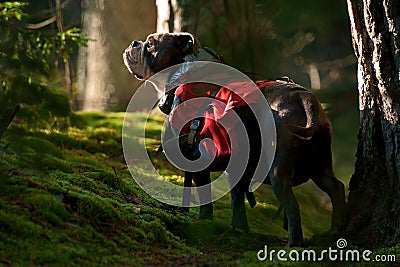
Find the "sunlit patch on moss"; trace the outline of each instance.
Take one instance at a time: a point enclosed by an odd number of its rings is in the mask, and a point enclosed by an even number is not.
[[[177,185],[183,185],[184,179],[184,177],[180,175],[171,175],[169,176],[165,176],[165,179],[168,181]]]

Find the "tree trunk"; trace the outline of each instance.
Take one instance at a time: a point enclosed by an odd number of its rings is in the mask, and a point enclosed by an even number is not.
[[[156,32],[180,32],[182,28],[181,21],[181,9],[179,5],[178,0],[156,0],[157,12],[157,27]]]
[[[83,8],[82,32],[87,35],[90,39],[87,47],[80,47],[79,54],[77,74],[78,79],[77,90],[79,109],[88,110],[125,110],[135,90],[140,86],[140,82],[127,74],[122,59],[122,53],[129,45],[134,40],[142,40],[150,33],[154,33],[156,26],[156,9],[154,1],[132,0],[81,0]]]
[[[64,48],[63,52],[64,51],[62,56],[64,61],[64,73],[65,83],[69,97],[69,101],[71,110],[75,111],[76,109],[76,95],[73,88],[73,72],[72,63],[68,54],[68,50],[69,48],[64,40],[63,44]],[[58,31],[61,33],[64,32],[64,22],[62,10],[61,0],[56,0],[55,2],[56,6],[55,10],[56,14],[56,19]]]
[[[84,14],[83,21],[83,32],[86,33],[91,40],[88,43],[87,47],[80,48],[78,78],[78,85],[83,93],[83,99],[82,110],[105,110],[107,106],[107,102],[110,96],[108,87],[110,78],[109,60],[110,44],[106,38],[107,36],[105,29],[105,0],[97,0],[95,1],[82,1],[86,5],[83,10]]]
[[[182,32],[182,10],[177,0],[156,0],[157,14],[157,21],[156,32],[160,33],[167,32]],[[164,94],[158,91],[158,98],[161,98]]]
[[[375,1],[371,0],[347,0],[351,26],[353,45],[358,62],[358,80],[360,119],[360,127],[358,137],[358,146],[356,156],[355,172],[350,181],[348,204],[349,223],[346,230],[348,235],[356,244],[373,246],[388,245],[400,242],[400,81],[400,2],[396,0]]]

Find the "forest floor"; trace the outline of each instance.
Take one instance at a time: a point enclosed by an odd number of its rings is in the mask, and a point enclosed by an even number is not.
[[[177,208],[158,202],[143,191],[131,176],[124,159],[121,141],[124,113],[74,113],[67,121],[46,129],[28,127],[18,120],[13,123],[0,143],[0,265],[9,266],[241,266],[276,265],[277,259],[260,262],[256,253],[267,245],[269,249],[284,249],[288,234],[283,228],[283,215],[273,220],[279,205],[269,186],[263,186],[255,193],[258,203],[254,209],[247,208],[251,233],[235,232],[230,228],[230,216],[229,195],[214,203],[214,220],[196,221],[198,209],[193,207],[189,213],[183,213]],[[334,131],[333,149],[336,174],[347,185],[353,169],[358,123],[356,98],[355,94],[344,91],[347,96],[328,91],[320,96],[323,102],[330,101],[325,106],[332,120]],[[310,182],[295,189],[295,193],[300,205],[303,226],[307,248],[325,249],[329,246],[336,246],[326,233],[330,225],[330,206],[327,197]],[[154,116],[147,123],[146,142],[151,155],[159,143],[163,117]],[[154,164],[162,175],[176,181],[182,181],[180,174],[161,158],[154,158]],[[278,263],[283,265],[296,265],[291,261]],[[331,266],[332,262],[326,262],[325,266]],[[389,248],[397,252],[399,248]],[[340,261],[337,266],[344,265]]]

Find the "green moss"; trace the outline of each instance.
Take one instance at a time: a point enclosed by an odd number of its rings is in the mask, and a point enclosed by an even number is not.
[[[5,210],[0,210],[0,228],[2,229],[3,237],[5,233],[10,234],[10,238],[34,238],[39,236],[41,231],[41,227],[33,222],[27,216],[23,215],[24,211],[19,207],[9,207],[7,211]]]
[[[35,190],[27,190],[26,194],[23,200],[24,204],[32,207],[33,212],[38,216],[55,226],[60,226],[64,224],[71,215],[65,208],[63,204],[52,195],[49,193],[41,191]]]
[[[159,219],[156,219],[156,220],[146,223],[146,230],[147,232],[146,237],[148,240],[160,242],[165,243],[170,240],[170,235],[171,235],[162,224]]]
[[[45,139],[40,138],[32,136],[30,137],[26,137],[24,141],[25,143],[35,151],[39,152],[43,154],[48,154],[58,158],[62,158],[62,150],[58,147],[56,146],[52,143]]]
[[[125,166],[122,158],[121,133],[123,114],[82,113],[71,119],[71,127],[64,130],[39,130],[26,129],[17,125],[12,125],[5,143],[10,143],[7,153],[0,153],[0,257],[2,261],[19,266],[32,265],[64,266],[77,265],[96,265],[100,266],[119,265],[143,265],[177,259],[181,254],[195,251],[180,242],[178,237],[170,231],[169,226],[178,224],[182,221],[181,217],[170,213],[169,208],[165,208],[142,191],[134,181],[127,170],[119,167]],[[78,128],[74,126],[81,123]]]
[[[259,264],[254,254],[267,243],[280,248],[286,243],[287,233],[282,227],[283,217],[273,220],[279,204],[270,187],[264,185],[256,192],[257,206],[251,210],[247,205],[248,216],[251,229],[251,233],[233,232],[230,227],[231,210],[228,195],[214,203],[214,221],[196,221],[198,208],[192,208],[187,215],[174,208],[156,201],[140,189],[126,167],[122,154],[121,136],[124,113],[73,113],[65,130],[45,129],[30,129],[15,124],[11,126],[2,144],[10,143],[6,153],[0,152],[0,261],[18,266],[36,265],[41,266],[99,266],[194,265],[229,266],[242,265],[255,266]],[[330,210],[322,204],[326,196],[311,186],[305,185],[294,189],[300,206],[304,231],[307,238],[328,231],[330,222]],[[161,126],[164,118],[156,116],[147,121],[146,142],[150,150],[156,149],[159,143]],[[162,157],[152,159],[160,172],[176,183],[182,183],[181,174]],[[143,170],[138,168],[133,171],[145,176],[149,175]],[[321,239],[312,238],[309,244],[319,244]],[[137,114],[138,121],[144,122],[145,115]]]

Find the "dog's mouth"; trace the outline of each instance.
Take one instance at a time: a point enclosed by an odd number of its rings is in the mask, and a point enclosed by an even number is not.
[[[124,64],[130,73],[133,74],[133,72],[131,68],[132,60],[130,54],[128,50],[125,50],[123,54],[123,58]]]
[[[139,74],[140,71],[137,70],[138,60],[138,55],[140,51],[135,51],[129,48],[128,48],[124,51],[123,56],[123,60],[125,65],[129,72],[133,75],[139,80],[143,80],[146,78],[145,75],[146,74]],[[136,52],[136,57],[134,53],[135,53]]]
[[[123,54],[123,60],[125,65],[131,74],[135,74],[133,70],[133,65],[134,67],[137,63],[138,61],[136,56],[135,58],[132,54],[132,50],[128,48],[128,49],[125,50]]]
[[[143,80],[144,77],[140,75],[136,74],[134,74],[137,79],[142,80]]]

